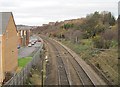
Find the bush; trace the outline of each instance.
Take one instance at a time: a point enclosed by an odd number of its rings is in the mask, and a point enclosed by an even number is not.
[[[111,41],[110,40],[106,40],[100,36],[97,36],[93,38],[93,44],[95,48],[100,48],[109,49],[111,46]]]
[[[104,40],[104,47],[105,49],[109,49],[111,46],[111,41],[107,40]]]
[[[105,30],[106,31],[102,34],[100,35],[106,40],[116,40],[117,42],[118,38],[117,39],[118,35],[118,30],[116,29],[109,29]]]
[[[95,64],[98,69],[101,69],[100,64],[96,63],[98,64]]]
[[[93,38],[93,44],[95,48],[103,48],[104,46],[104,40],[99,36],[97,36]]]
[[[74,24],[67,24],[69,23],[65,24],[61,27],[66,29],[73,28]]]

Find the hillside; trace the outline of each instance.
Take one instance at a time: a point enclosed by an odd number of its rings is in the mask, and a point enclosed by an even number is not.
[[[73,42],[79,43],[80,41],[80,39],[87,39],[95,37],[100,39],[109,39],[107,40],[113,39],[117,39],[117,23],[114,16],[111,13],[111,12],[104,11],[100,13],[98,12],[92,13],[86,16],[86,18],[81,18],[69,20],[66,20],[61,22],[57,22],[52,25],[49,24],[35,28],[33,31],[35,33],[43,34],[47,35],[51,37],[55,37],[67,40],[69,40]],[[109,32],[109,36],[108,34]]]
[[[115,20],[115,18],[111,13],[111,12],[104,11],[102,12],[95,12],[86,16],[85,18],[74,19],[70,20],[66,20],[62,22],[57,22],[52,25],[47,25],[35,28],[33,31],[33,33],[38,34],[42,34],[56,39],[60,41],[76,52],[76,53],[80,55],[80,57],[88,63],[90,63],[95,67],[101,72],[102,72],[109,81],[113,84],[118,84],[118,55],[117,50],[118,44],[117,40],[118,34],[117,24],[117,20]]]

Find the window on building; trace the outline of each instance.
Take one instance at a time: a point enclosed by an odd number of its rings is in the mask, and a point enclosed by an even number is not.
[[[6,31],[6,39],[8,39],[8,31]]]

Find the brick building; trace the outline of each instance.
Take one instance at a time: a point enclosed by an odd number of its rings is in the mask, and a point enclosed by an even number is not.
[[[18,40],[18,44],[20,47],[25,46],[27,46],[29,44],[29,40],[31,33],[31,27],[17,27],[18,35],[19,36]]]
[[[14,15],[10,12],[0,12],[0,84],[2,83],[5,78],[6,73],[14,73],[16,71],[18,64],[18,52],[17,47],[18,43],[17,45],[18,39],[17,32],[14,19],[13,16]]]

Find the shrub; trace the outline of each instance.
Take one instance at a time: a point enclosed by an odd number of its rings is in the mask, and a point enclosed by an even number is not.
[[[95,64],[98,69],[101,69],[100,64],[97,63]]]
[[[103,38],[99,37],[101,36],[97,36],[93,38],[93,44],[95,48],[103,48],[104,46],[104,42]]]
[[[100,36],[97,36],[93,38],[93,44],[95,48],[100,48],[109,49],[111,46],[111,41],[110,40],[106,40]]]
[[[104,40],[104,47],[105,49],[109,49],[111,46],[111,41],[107,40]]]
[[[117,29],[108,29],[106,30],[105,31],[103,34],[100,35],[106,40],[116,40],[117,42],[118,33]]]
[[[69,23],[65,24],[61,27],[66,29],[73,28],[74,24],[67,24]]]

